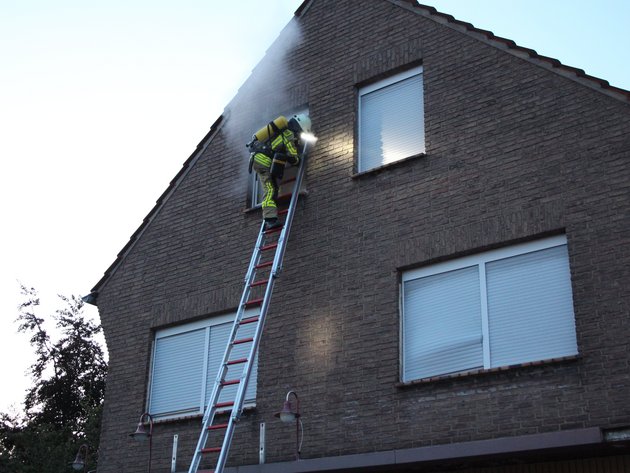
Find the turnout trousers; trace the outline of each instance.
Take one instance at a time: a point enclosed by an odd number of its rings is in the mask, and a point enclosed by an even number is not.
[[[263,219],[272,219],[278,217],[277,205],[276,201],[278,193],[278,185],[276,179],[270,174],[271,160],[272,159],[261,153],[257,153],[254,158],[253,167],[254,171],[257,173],[259,181],[263,189],[264,194],[262,202],[262,213]]]

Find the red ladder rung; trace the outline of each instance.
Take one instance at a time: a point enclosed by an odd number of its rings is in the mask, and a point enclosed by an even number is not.
[[[284,215],[288,213],[288,209],[278,210],[278,215]]]
[[[223,424],[220,424],[212,425],[208,427],[208,430],[215,430],[226,429],[228,426],[227,422]]]
[[[288,178],[285,180],[281,181],[279,185],[281,186],[295,181],[297,179],[294,177],[290,177],[292,178]]]
[[[291,199],[292,195],[292,193],[284,193],[286,194],[279,195],[276,200],[277,202],[281,202],[286,201]]]
[[[277,233],[281,231],[284,225],[283,223],[282,225],[268,230],[265,230],[264,234],[269,235],[275,233]]]
[[[240,379],[236,379],[232,380],[222,381],[221,384],[222,386],[226,386],[238,384],[240,383]]]
[[[234,401],[228,401],[226,402],[220,402],[215,404],[215,408],[231,407],[234,405]]]
[[[270,281],[267,279],[265,280],[263,280],[255,282],[250,284],[250,287],[254,287],[264,285],[268,283]]]
[[[242,358],[233,360],[227,362],[227,365],[234,365],[244,363],[245,363],[249,360],[246,358]]]
[[[237,345],[238,344],[250,343],[251,342],[254,340],[253,337],[247,337],[249,338],[237,339],[239,340],[234,340],[233,344]]]
[[[210,453],[217,453],[221,451],[221,447],[210,447],[208,448],[204,448],[199,451],[203,454]]]
[[[255,266],[255,269],[260,269],[272,266],[273,265],[273,261],[267,261],[269,262],[261,263]]]
[[[241,320],[240,323],[240,325],[244,325],[257,322],[259,319],[259,317],[258,316],[255,316],[247,318]]]
[[[266,245],[261,247],[260,249],[261,251],[265,251],[276,248],[278,245],[278,243],[271,243],[273,244]]]
[[[245,302],[245,306],[259,305],[262,304],[263,300],[263,298],[258,298],[260,299],[253,299],[249,301]]]

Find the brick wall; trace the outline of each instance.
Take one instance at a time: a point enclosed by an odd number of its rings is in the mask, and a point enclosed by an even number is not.
[[[294,433],[273,418],[289,388],[299,391],[305,428],[304,457],[319,457],[485,439],[594,426],[630,424],[628,364],[630,261],[628,254],[629,212],[630,105],[387,1],[317,0],[301,13],[299,45],[284,56],[290,77],[278,65],[270,73],[292,80],[259,83],[253,75],[230,105],[225,123],[108,281],[100,288],[99,307],[111,358],[98,472],[141,472],[146,468],[146,448],[128,438],[145,408],[153,329],[235,309],[261,214],[246,211],[247,164],[244,144],[262,120],[272,119],[276,109],[308,105],[319,142],[307,166],[308,193],[297,210],[282,276],[278,281],[260,350],[257,408],[245,415],[236,433],[229,464],[258,462],[258,423],[267,422],[267,461],[292,459]],[[566,232],[569,248],[580,359],[404,387],[399,383],[399,270],[557,232]],[[426,155],[373,173],[356,176],[356,85],[419,62],[424,66]],[[179,470],[186,470],[201,424],[199,418],[155,425],[153,472],[169,472],[172,436],[179,433]]]

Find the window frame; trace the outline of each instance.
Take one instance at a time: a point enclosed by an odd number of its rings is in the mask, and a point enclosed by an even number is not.
[[[483,252],[439,263],[402,272],[401,276],[399,308],[400,314],[400,368],[399,377],[403,384],[435,378],[448,377],[462,372],[443,373],[427,377],[406,379],[405,370],[408,355],[405,345],[405,283],[419,279],[475,266],[478,266],[481,313],[483,359],[483,366],[475,370],[489,370],[503,368],[503,366],[492,366],[490,350],[490,335],[488,301],[487,272],[485,268],[487,264],[513,257],[522,256],[527,254],[562,246],[568,246],[566,235],[563,234]],[[575,325],[575,312],[573,307],[574,333],[576,345],[576,352],[572,354],[567,354],[566,357],[579,355],[579,348],[577,344],[577,331]],[[573,293],[571,288],[571,302],[573,306]],[[463,372],[470,371],[465,368]]]
[[[146,400],[146,410],[157,420],[169,420],[185,418],[204,414],[206,407],[206,398],[211,395],[212,385],[208,387],[209,362],[208,364],[210,328],[221,325],[229,324],[230,332],[237,312],[233,312],[183,324],[154,331],[151,350],[151,359]],[[197,409],[180,409],[172,411],[151,413],[151,407],[154,383],[155,378],[157,339],[180,335],[202,329],[205,330],[205,341],[203,357],[203,368],[199,398]],[[253,398],[245,398],[243,406],[247,408],[256,407],[257,387],[255,382],[252,388],[252,384],[247,385],[249,389],[253,389]],[[242,317],[253,316],[256,309],[247,309]],[[226,344],[220,348],[221,354],[225,352]],[[254,359],[256,374],[257,372],[257,358]],[[229,407],[223,411],[230,411]]]
[[[358,174],[367,173],[405,160],[414,156],[423,155],[426,151],[425,122],[424,89],[424,74],[423,65],[419,65],[414,67],[369,84],[363,86],[359,86],[357,92],[357,160],[356,169]],[[381,90],[415,76],[420,76],[422,89],[421,91],[422,103],[422,117],[421,115],[423,143],[422,150],[417,153],[397,159],[393,161],[384,163],[384,159],[381,159],[381,164],[373,167],[363,168],[362,163],[362,150],[363,116],[363,96],[379,90]]]

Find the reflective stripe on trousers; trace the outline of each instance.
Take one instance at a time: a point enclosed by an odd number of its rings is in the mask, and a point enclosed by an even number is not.
[[[263,186],[264,192],[264,196],[262,202],[262,215],[264,219],[276,218],[278,217],[276,200],[278,192],[278,187],[275,179],[271,176],[270,171],[271,160],[272,159],[261,153],[257,153],[254,158],[253,168],[256,172],[258,176],[260,184]],[[256,159],[260,156],[264,157],[269,160],[269,165],[267,166],[261,164],[259,159]]]

